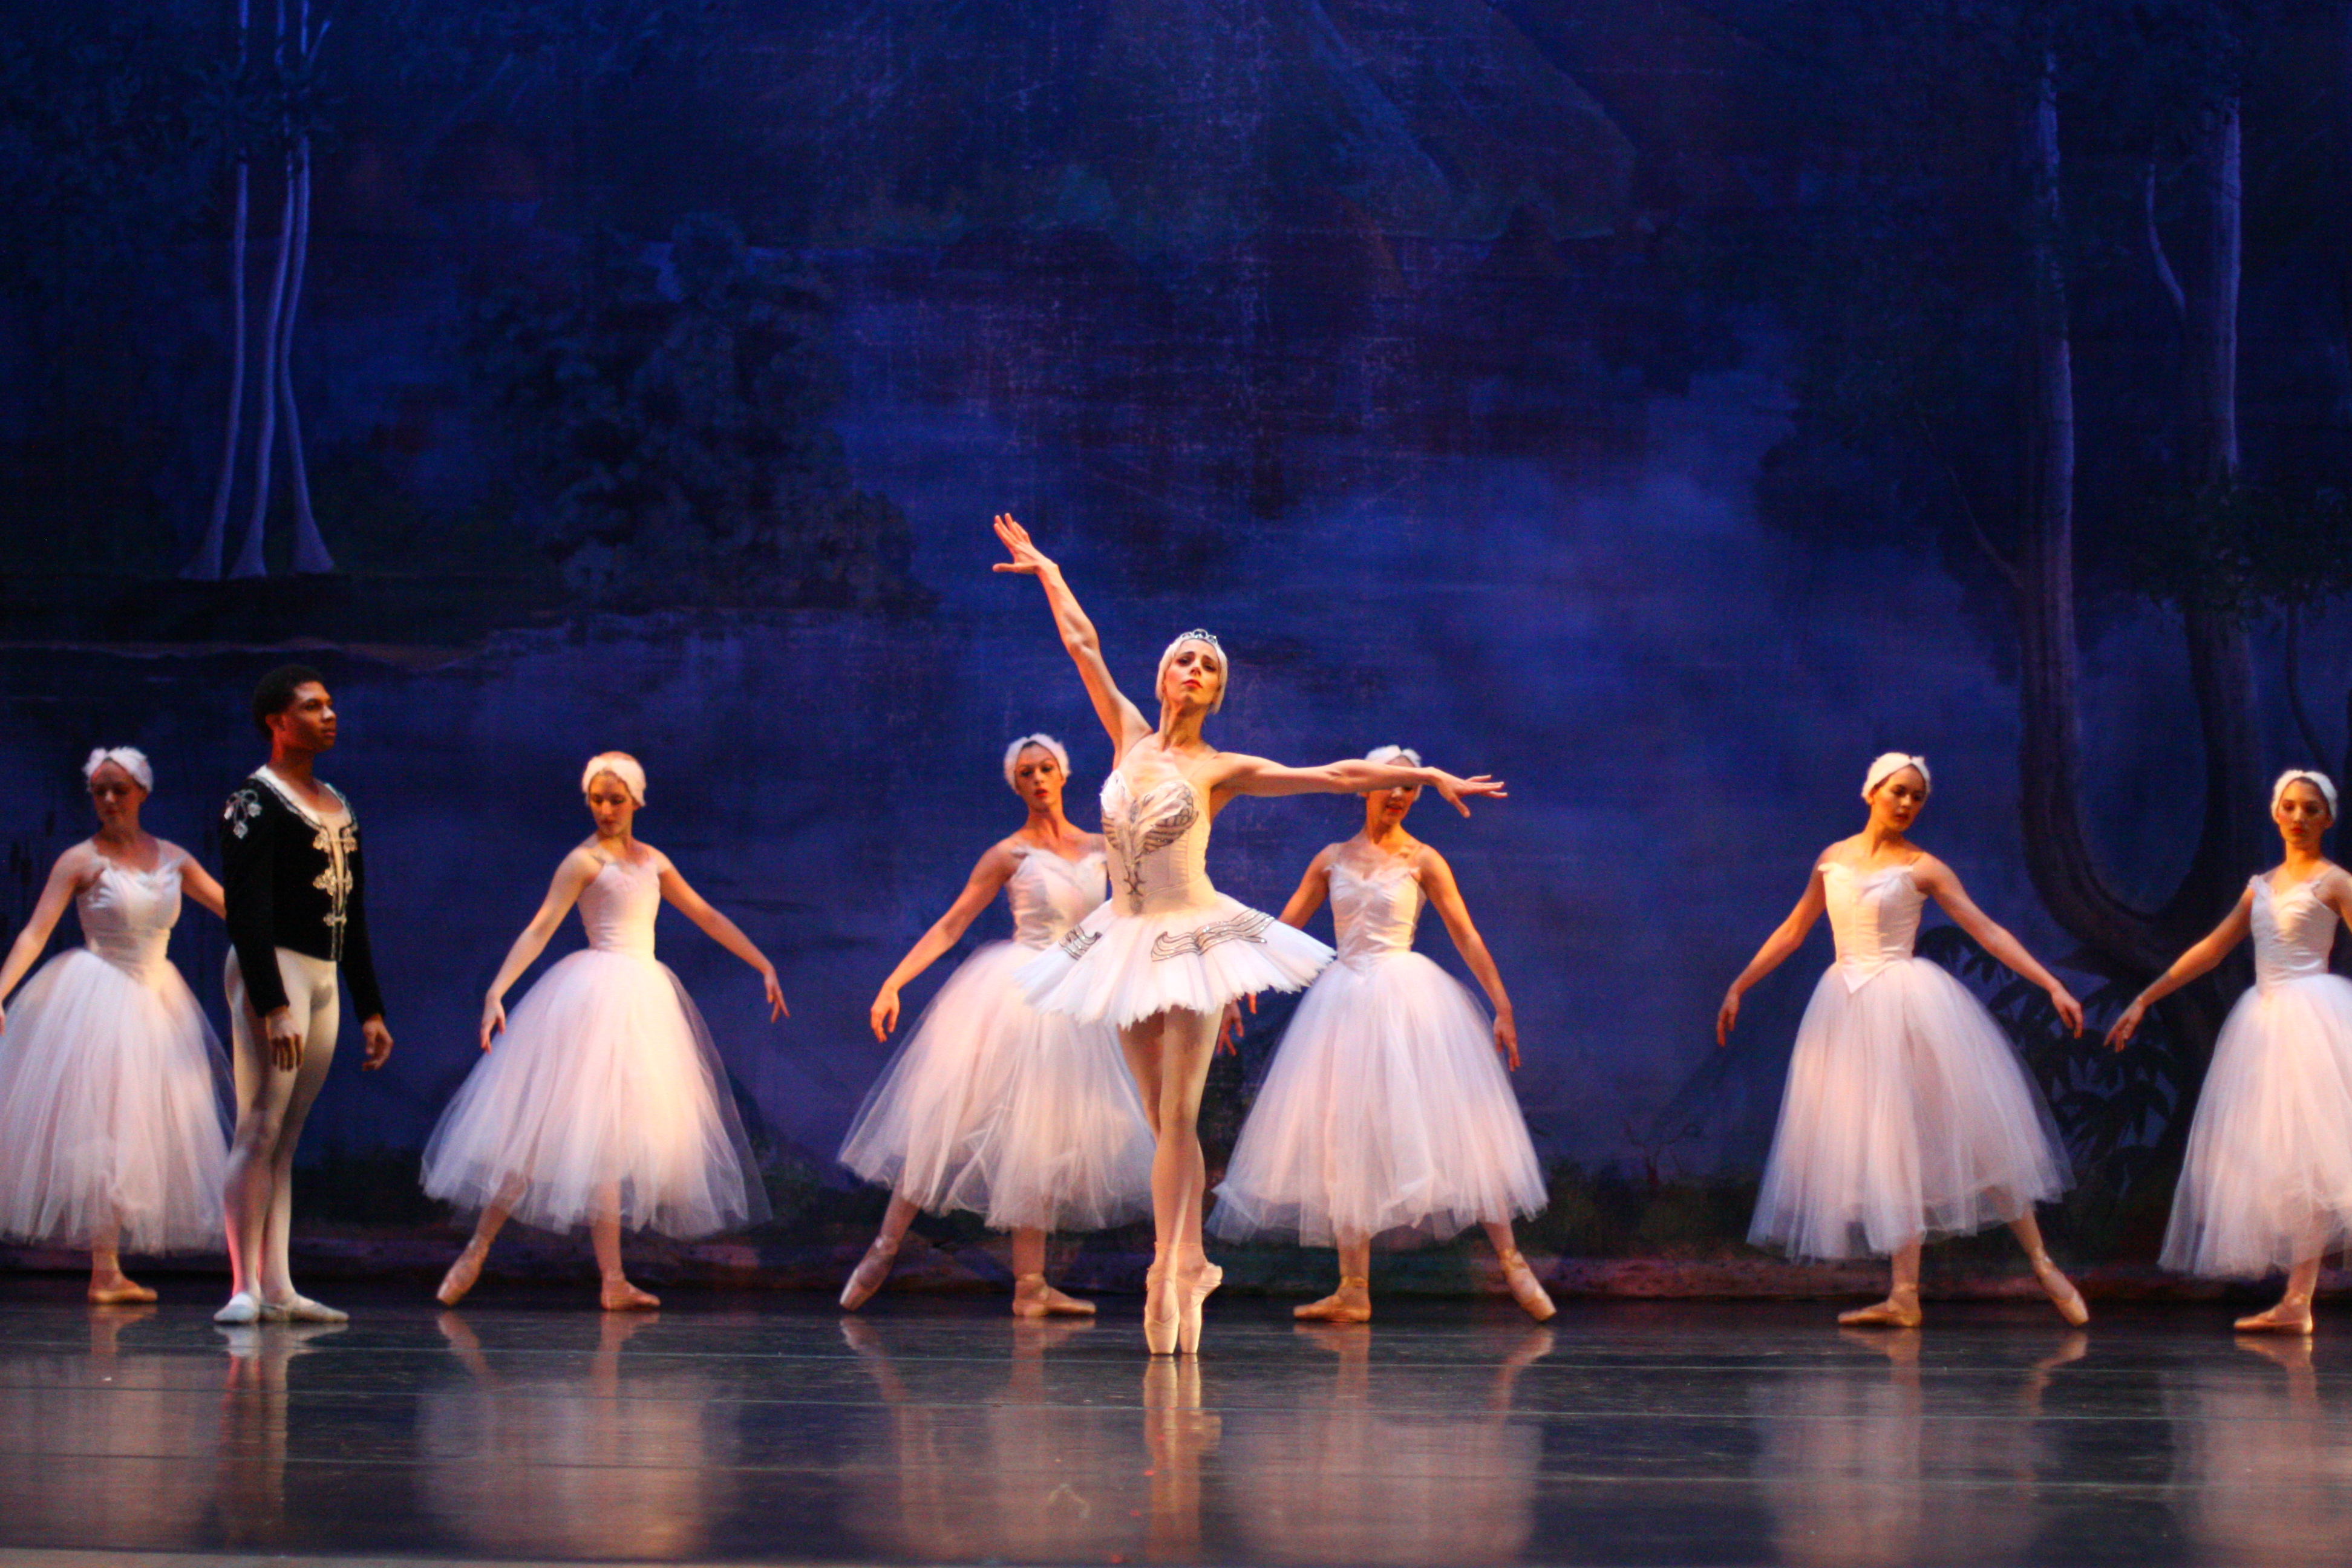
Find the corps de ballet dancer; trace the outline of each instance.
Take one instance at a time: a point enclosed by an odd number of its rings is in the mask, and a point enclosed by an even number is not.
[[[2108,1033],[2116,1050],[2127,1045],[2151,1005],[2214,968],[2250,932],[2253,942],[2256,984],[2232,1007],[2217,1038],[2189,1137],[2160,1261],[2166,1268],[2202,1277],[2261,1279],[2274,1269],[2286,1273],[2284,1293],[2272,1309],[2236,1321],[2239,1331],[2311,1333],[2314,1296],[2321,1258],[2352,1241],[2352,983],[2328,971],[2338,921],[2352,921],[2352,877],[2323,854],[2322,840],[2336,817],[2336,789],[2326,775],[2294,769],[2275,781],[2272,814],[2284,845],[2281,865],[2253,877],[2228,916],[2134,999]]]
[[[965,1208],[1012,1235],[1015,1316],[1093,1313],[1094,1306],[1055,1289],[1045,1279],[1046,1233],[1059,1229],[1097,1229],[1149,1211],[1151,1136],[1112,1027],[1032,1008],[1013,975],[1107,899],[1104,840],[1073,826],[1063,811],[1068,753],[1057,740],[1038,732],[1013,742],[1003,755],[1004,779],[1028,807],[1025,825],[982,854],[959,896],[885,979],[869,1011],[876,1039],[886,1041],[899,1018],[901,989],[948,951],[1002,889],[1014,919],[1013,940],[982,945],[949,978],[870,1092],[839,1151],[843,1164],[893,1193],[880,1229],[841,1293],[843,1308],[856,1310],[882,1286],[915,1213]]]
[[[1727,1044],[1745,993],[1794,952],[1826,909],[1837,959],[1817,986],[1801,1023],[1748,1240],[1808,1259],[1892,1255],[1892,1289],[1884,1302],[1840,1315],[1841,1323],[1910,1327],[1919,1323],[1918,1269],[1923,1238],[1969,1234],[2004,1221],[2020,1241],[2037,1279],[2067,1322],[2088,1321],[2084,1299],[2046,1254],[2033,1206],[2063,1192],[2070,1177],[2054,1125],[1997,1022],[1949,973],[1912,952],[1920,914],[1928,897],[1993,956],[2047,994],[2063,1024],[2079,1036],[2083,1010],[2063,984],[1971,901],[1952,870],[1907,838],[1929,793],[1931,777],[1924,758],[1889,752],[1871,763],[1862,794],[1871,811],[1865,829],[1822,852],[1801,900],[1726,992],[1717,1016],[1717,1044]]]
[[[225,910],[220,885],[179,847],[142,830],[139,817],[154,783],[150,761],[134,747],[93,750],[82,769],[100,827],[56,860],[34,910],[0,966],[0,1002],[5,1002],[40,954],[69,903],[77,910],[85,945],[64,952],[36,973],[11,1014],[0,1012],[0,1234],[88,1248],[90,1263],[88,1300],[106,1305],[154,1301],[156,1293],[124,1275],[120,1252],[158,1253],[218,1247],[226,1147],[221,1089],[227,1068],[215,1036],[166,949],[185,898],[218,915]]]
[[[374,969],[365,908],[365,878],[358,819],[343,795],[314,774],[315,759],[336,743],[339,721],[321,675],[292,664],[266,674],[256,689],[251,716],[270,744],[270,759],[228,797],[224,812],[223,880],[230,945],[225,977],[232,1030],[236,1114],[225,1181],[225,1206],[233,1292],[215,1320],[234,1326],[268,1319],[341,1323],[348,1315],[301,1295],[293,1286],[289,1258],[294,1155],[304,1121],[325,1080],[337,1044],[342,991],[346,983],[362,1029],[364,1069],[381,1068],[394,1047]]]
[[[760,975],[772,1022],[788,1013],[772,964],[731,921],[703,900],[662,853],[635,837],[634,818],[646,799],[646,775],[635,758],[613,751],[590,758],[581,781],[594,833],[562,860],[541,908],[513,943],[486,994],[478,1031],[482,1056],[437,1122],[424,1151],[423,1186],[427,1194],[479,1213],[472,1237],[436,1289],[439,1300],[454,1306],[476,1283],[493,1241],[509,1216],[551,1232],[589,1227],[605,1310],[653,1309],[659,1300],[625,1277],[619,1239],[623,1226],[689,1238],[767,1217],[767,1200],[719,1059],[698,1010],[674,973],[655,956],[655,926],[663,899]],[[537,959],[576,902],[589,945],[551,965],[507,1016],[502,997]]]
[[[1152,1199],[1155,1236],[1142,1326],[1152,1354],[1198,1350],[1203,1302],[1223,1279],[1201,1243],[1206,1171],[1196,1127],[1201,1097],[1225,1008],[1245,994],[1302,988],[1334,955],[1322,942],[1214,890],[1204,867],[1212,819],[1234,796],[1361,792],[1401,784],[1426,784],[1467,815],[1466,797],[1503,794],[1500,783],[1432,769],[1350,760],[1304,769],[1216,749],[1201,733],[1229,691],[1233,665],[1219,640],[1202,630],[1180,634],[1162,652],[1154,679],[1159,721],[1148,721],[1111,678],[1095,629],[1053,562],[1011,516],[998,515],[993,528],[1012,558],[993,570],[1035,577],[1044,590],[1061,637],[1113,746],[1113,765],[1100,797],[1113,897],[1017,973],[1030,1002],[1043,1011],[1116,1026],[1154,1136]]]
[[[1334,1294],[1294,1310],[1299,1319],[1368,1322],[1370,1238],[1408,1228],[1443,1241],[1475,1223],[1486,1230],[1515,1300],[1538,1322],[1553,1316],[1556,1307],[1516,1246],[1512,1221],[1540,1212],[1547,1196],[1540,1166],[1506,1072],[1518,1068],[1518,1039],[1510,999],[1444,856],[1403,829],[1420,786],[1405,784],[1366,792],[1362,832],[1317,853],[1280,919],[1300,929],[1328,897],[1339,957],[1310,985],[1276,1050],[1232,1155],[1208,1228],[1229,1240],[1279,1234],[1308,1246],[1337,1246],[1340,1278]],[[1412,947],[1423,905],[1433,907],[1495,1008],[1491,1023],[1466,989]],[[1388,744],[1367,753],[1368,763],[1420,765],[1418,752]]]

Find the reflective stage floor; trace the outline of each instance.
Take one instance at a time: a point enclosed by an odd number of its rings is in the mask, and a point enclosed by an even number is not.
[[[2352,1552],[2352,1316],[2313,1345],[2232,1339],[2226,1308],[2174,1306],[2116,1315],[2076,1334],[2027,1306],[1946,1306],[1922,1332],[1841,1332],[1827,1304],[1570,1303],[1543,1330],[1497,1302],[1398,1302],[1367,1329],[1295,1329],[1285,1300],[1219,1298],[1198,1363],[1146,1361],[1133,1298],[1110,1300],[1099,1324],[1016,1324],[995,1300],[886,1295],[856,1320],[809,1296],[679,1295],[657,1317],[604,1316],[568,1297],[491,1293],[455,1313],[381,1289],[332,1297],[355,1313],[343,1330],[216,1329],[184,1279],[161,1309],[89,1310],[61,1279],[0,1279],[0,1563],[304,1560],[1383,1563],[2315,1563]]]

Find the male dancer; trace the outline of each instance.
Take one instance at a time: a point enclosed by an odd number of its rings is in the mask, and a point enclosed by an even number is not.
[[[270,759],[229,796],[225,813],[224,881],[231,950],[226,968],[238,1111],[227,1169],[225,1202],[234,1292],[215,1321],[236,1325],[262,1320],[340,1322],[348,1315],[297,1293],[288,1263],[293,1158],[301,1128],[333,1058],[340,1016],[339,963],[347,976],[364,1037],[364,1068],[380,1068],[393,1048],[373,969],[363,909],[363,877],[356,819],[341,793],[313,775],[313,760],[335,742],[337,720],[323,679],[310,668],[290,665],[271,671],[257,686],[251,707],[255,722],[270,742]]]

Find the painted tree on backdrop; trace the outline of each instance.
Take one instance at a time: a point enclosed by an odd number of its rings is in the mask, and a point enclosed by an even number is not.
[[[2346,590],[2346,514],[2329,475],[2282,470],[2251,485],[2242,471],[2237,384],[2244,192],[2242,99],[2251,55],[2283,7],[2174,0],[1803,5],[1770,1],[1715,8],[1783,43],[1785,115],[1821,141],[1822,176],[1761,245],[1763,290],[1804,329],[1807,352],[1796,432],[1772,458],[1765,504],[1795,528],[1884,523],[1898,538],[1922,515],[1944,520],[1945,561],[1976,590],[1979,610],[2012,635],[2020,706],[2021,829],[2031,875],[2051,913],[2081,945],[2074,962],[2134,986],[2217,919],[2265,848],[2250,626]],[[2153,595],[2176,608],[2200,726],[2203,811],[2194,856],[2172,891],[2150,908],[2126,899],[2099,864],[2085,829],[2080,652],[2086,573],[2091,589]],[[2170,1052],[2116,1067],[2044,1054],[2071,1121],[2102,1118],[2094,1143],[2176,1148],[2222,1000],[2211,985],[2179,994]],[[2097,311],[2101,349],[2150,330],[2149,306],[2178,334],[2168,406],[2078,413],[2077,317]],[[2100,451],[2105,479],[2086,518],[2077,443],[2085,432],[2123,450]],[[2165,1082],[2108,1082],[2084,1093],[2083,1075],[2156,1073]],[[2068,148],[2096,154],[2073,168]]]

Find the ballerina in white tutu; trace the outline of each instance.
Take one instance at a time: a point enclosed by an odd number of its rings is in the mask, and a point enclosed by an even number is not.
[[[2281,866],[2253,877],[2227,918],[2134,999],[2108,1033],[2116,1050],[2128,1044],[2149,1005],[2212,969],[2250,931],[2253,939],[2256,984],[2230,1012],[2216,1042],[2190,1131],[2161,1258],[2165,1268],[2203,1277],[2261,1279],[2275,1269],[2286,1272],[2285,1291],[2273,1308],[2236,1321],[2239,1331],[2311,1333],[2316,1277],[2323,1255],[2352,1242],[2352,984],[2327,969],[2338,921],[2352,921],[2352,876],[2323,856],[2322,840],[2336,816],[2336,787],[2317,772],[2294,769],[2273,784],[2273,817],[2284,843]]]
[[[1822,851],[1801,901],[1727,991],[1717,1018],[1717,1044],[1727,1043],[1745,993],[1794,952],[1826,909],[1837,960],[1817,986],[1801,1022],[1748,1239],[1808,1259],[1892,1255],[1893,1284],[1885,1301],[1840,1315],[1840,1322],[1911,1327],[1921,1321],[1916,1282],[1923,1238],[1968,1234],[2005,1222],[2019,1240],[2039,1283],[2069,1323],[2088,1321],[2085,1302],[2048,1256],[2032,1211],[2068,1185],[2067,1165],[2046,1109],[1995,1020],[1949,973],[1912,953],[1921,910],[1929,897],[1992,955],[2048,994],[2062,1021],[2079,1036],[2083,1010],[2063,984],[1971,901],[1951,869],[1906,838],[1931,787],[1925,759],[1890,752],[1871,763],[1862,793],[1872,812],[1865,830]]]
[[[1058,571],[1011,516],[998,515],[993,528],[1013,558],[994,570],[1034,576],[1045,591],[1064,645],[1113,744],[1113,768],[1101,795],[1113,897],[1018,973],[1028,998],[1039,1010],[1117,1027],[1155,1138],[1152,1188],[1156,1253],[1147,1278],[1144,1337],[1153,1354],[1198,1349],[1202,1303],[1223,1278],[1201,1245],[1206,1169],[1196,1131],[1200,1100],[1224,1009],[1244,994],[1301,988],[1334,956],[1321,942],[1215,891],[1204,868],[1211,821],[1234,796],[1357,792],[1399,784],[1429,784],[1466,815],[1465,797],[1503,794],[1500,783],[1425,768],[1351,760],[1296,769],[1209,745],[1201,730],[1228,692],[1233,669],[1223,647],[1206,631],[1185,632],[1166,647],[1154,678],[1159,722],[1149,722],[1112,680],[1094,628]]]
[[[898,1020],[901,989],[952,946],[1002,889],[1014,918],[1013,939],[982,945],[948,979],[870,1092],[839,1151],[842,1163],[893,1193],[880,1229],[841,1294],[842,1306],[854,1310],[882,1286],[915,1213],[968,1209],[1012,1234],[1015,1315],[1089,1314],[1096,1309],[1045,1282],[1045,1234],[1055,1229],[1096,1229],[1136,1216],[1150,1208],[1150,1135],[1112,1027],[1035,1011],[1014,983],[1013,973],[1106,900],[1104,840],[1074,827],[1063,811],[1068,754],[1054,737],[1034,733],[1012,742],[1003,757],[1004,778],[1029,808],[1025,826],[982,855],[960,895],[884,981],[869,1014],[877,1040],[886,1040]]]
[[[761,975],[772,1021],[787,1013],[772,964],[731,921],[707,903],[658,850],[634,838],[634,817],[646,798],[644,769],[625,752],[603,752],[587,763],[582,784],[596,832],[561,863],[541,908],[514,943],[487,993],[480,1026],[481,1059],[436,1124],[424,1153],[424,1190],[480,1214],[472,1237],[438,1288],[438,1300],[453,1306],[474,1286],[494,1238],[510,1215],[549,1231],[590,1227],[605,1310],[654,1308],[659,1301],[625,1278],[620,1229],[651,1228],[676,1237],[697,1237],[766,1216],[767,1204],[720,1063],[698,1011],[674,974],[655,958],[655,923],[663,898]],[[510,1026],[501,1001],[508,988],[538,957],[575,901],[590,944],[551,967],[518,1005]]]
[[[179,847],[142,831],[139,816],[153,784],[151,764],[139,750],[121,747],[91,752],[83,771],[100,827],[56,861],[34,911],[0,965],[0,1000],[5,1000],[39,956],[69,902],[77,909],[86,945],[64,952],[32,978],[11,1013],[0,1013],[0,1233],[89,1248],[89,1300],[103,1304],[154,1301],[156,1293],[124,1275],[119,1255],[219,1247],[222,1240],[221,1187],[227,1152],[223,1087],[226,1058],[194,995],[166,952],[184,898],[222,915],[221,886]]]
[[[1556,1307],[1515,1245],[1513,1219],[1539,1213],[1547,1198],[1541,1170],[1506,1071],[1519,1066],[1517,1037],[1511,1002],[1444,858],[1402,827],[1420,786],[1396,785],[1366,793],[1362,833],[1318,852],[1280,919],[1300,929],[1328,896],[1339,957],[1308,988],[1274,1058],[1230,1160],[1209,1228],[1233,1240],[1276,1233],[1311,1246],[1337,1246],[1340,1277],[1336,1293],[1294,1310],[1299,1319],[1362,1323],[1371,1318],[1368,1282],[1370,1237],[1409,1228],[1443,1240],[1476,1223],[1486,1230],[1515,1300],[1538,1321],[1552,1318]],[[1495,1008],[1491,1022],[1464,986],[1412,947],[1423,903],[1433,907]],[[1419,752],[1392,745],[1375,748],[1366,761],[1420,765]]]

